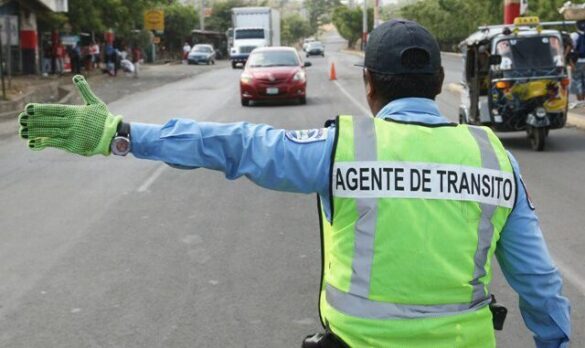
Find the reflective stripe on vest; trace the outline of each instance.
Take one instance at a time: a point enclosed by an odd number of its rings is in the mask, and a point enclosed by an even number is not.
[[[476,252],[474,256],[474,266],[473,279],[471,283],[473,286],[473,301],[480,301],[486,294],[485,286],[480,282],[480,278],[486,275],[485,265],[487,261],[488,253],[493,236],[493,227],[491,220],[496,208],[496,205],[489,205],[484,203],[480,203],[481,211],[481,216],[478,231],[478,244]],[[469,127],[470,131],[477,143],[480,149],[482,164],[484,168],[499,170],[500,168],[498,160],[487,134],[484,129],[477,127]]]
[[[348,168],[353,168],[356,178],[363,179],[371,186],[363,190],[345,185],[341,179],[341,190],[334,184],[333,196],[355,199],[358,216],[354,229],[354,251],[349,292],[345,292],[330,284],[325,283],[325,297],[330,306],[343,313],[362,318],[372,319],[421,318],[462,313],[479,309],[486,306],[490,301],[485,285],[479,280],[486,275],[486,264],[493,237],[494,227],[491,220],[497,207],[512,208],[515,200],[515,180],[512,173],[501,172],[496,153],[485,129],[474,127],[468,128],[478,146],[481,156],[481,168],[453,165],[378,161],[375,122],[372,117],[352,117],[355,154],[354,162],[334,163],[331,181],[337,179],[337,173],[348,173]],[[469,283],[473,286],[472,300],[468,303],[442,304],[436,305],[401,304],[369,300],[369,295],[378,209],[377,204],[378,198],[393,198],[391,197],[460,200],[477,201],[481,208],[481,215],[478,227],[478,242],[474,257],[473,280]],[[382,174],[391,171],[393,166],[402,170],[419,173],[425,173],[428,185],[427,190],[397,190],[397,186],[391,187],[390,179],[384,178]],[[447,172],[456,175],[468,175],[473,179],[477,178],[477,190],[470,188],[468,194],[444,192],[443,180]],[[486,185],[486,181],[491,191],[487,194],[479,188],[480,184]],[[412,185],[407,174],[404,186]],[[482,184],[479,178],[486,180]]]
[[[408,305],[374,301],[349,293],[346,293],[337,289],[329,284],[326,284],[326,298],[328,303],[334,308],[343,313],[361,318],[372,319],[405,319],[426,318],[454,314],[458,314],[479,309],[489,304],[492,298],[488,297],[484,297],[481,301],[472,303],[436,305]]]

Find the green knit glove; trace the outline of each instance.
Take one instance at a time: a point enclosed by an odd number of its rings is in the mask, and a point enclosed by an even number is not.
[[[107,156],[111,153],[110,144],[116,132],[118,124],[122,121],[122,117],[112,115],[108,110],[105,103],[94,95],[84,77],[76,74],[72,79],[86,105],[38,104],[34,103],[26,105],[25,110],[19,117],[20,128],[19,133],[22,139],[28,139],[28,147],[33,150],[41,150],[47,147],[60,148],[79,155],[88,156],[99,154]]]

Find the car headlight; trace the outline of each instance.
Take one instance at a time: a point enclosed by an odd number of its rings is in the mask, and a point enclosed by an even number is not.
[[[300,70],[294,75],[292,80],[295,81],[301,81],[301,82],[305,81],[306,77],[306,76],[304,71]]]
[[[249,84],[251,83],[253,79],[252,75],[251,75],[247,73],[242,73],[240,80],[242,83]]]

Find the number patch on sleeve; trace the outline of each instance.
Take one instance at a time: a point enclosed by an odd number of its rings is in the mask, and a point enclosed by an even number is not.
[[[285,132],[285,136],[290,140],[297,143],[309,143],[326,140],[328,135],[327,128],[320,128],[322,129],[298,130],[293,130]]]

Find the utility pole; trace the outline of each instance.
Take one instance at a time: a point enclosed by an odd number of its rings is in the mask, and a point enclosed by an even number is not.
[[[368,33],[367,26],[367,11],[368,7],[367,4],[367,0],[363,0],[363,19],[362,44],[362,50],[365,50],[367,42],[367,37]]]
[[[520,14],[521,0],[504,0],[504,24],[513,24],[515,18],[520,16]]]
[[[373,27],[376,28],[379,24],[379,8],[380,0],[375,0],[374,9]]]
[[[3,100],[7,100],[6,93],[5,82],[4,77],[3,60],[2,45],[1,34],[0,36],[0,72],[2,91],[2,96]],[[0,31],[3,31],[4,29],[2,24],[0,24]]]
[[[200,30],[205,30],[205,13],[204,15],[205,7],[205,0],[200,0]],[[196,3],[197,0],[195,0]]]

